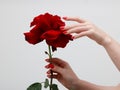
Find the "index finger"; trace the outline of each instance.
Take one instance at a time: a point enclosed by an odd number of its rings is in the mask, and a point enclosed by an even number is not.
[[[50,59],[46,59],[47,62],[50,62],[59,66],[64,67],[68,65],[67,62],[64,61],[58,58],[54,58]]]
[[[63,17],[64,20],[69,21],[75,21],[79,23],[83,23],[87,21],[83,19],[78,17]]]

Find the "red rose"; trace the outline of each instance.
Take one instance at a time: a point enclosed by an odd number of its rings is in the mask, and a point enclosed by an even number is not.
[[[54,16],[48,13],[43,14],[45,15],[42,14],[36,17],[35,17],[31,23],[30,27],[34,27],[29,31],[31,32],[28,32],[24,33],[26,41],[27,41],[31,44],[36,44],[44,40],[46,40],[46,42],[49,46],[50,45],[55,48],[60,47],[64,48],[69,41],[70,40],[72,40],[71,35],[65,35],[60,29],[61,26],[65,26],[65,24],[61,19],[59,16],[55,15]]]

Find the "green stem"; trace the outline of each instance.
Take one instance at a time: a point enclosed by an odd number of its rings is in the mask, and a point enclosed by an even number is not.
[[[50,63],[53,63],[51,62],[52,56],[52,54],[51,47],[52,46],[48,45],[49,55]],[[50,90],[52,90],[52,86],[51,88],[53,80],[52,75],[53,77],[53,71],[51,69],[51,73],[50,71],[51,75],[50,82]]]

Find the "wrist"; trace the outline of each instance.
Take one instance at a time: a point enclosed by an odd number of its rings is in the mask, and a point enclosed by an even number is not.
[[[78,90],[80,85],[80,79],[76,79],[73,83],[72,81],[71,88],[70,86],[69,90]]]
[[[103,90],[103,87],[89,82],[82,80],[78,79],[80,80],[77,80],[73,85],[75,86],[70,89],[68,90]]]
[[[100,44],[101,45],[104,47],[108,46],[108,44],[109,46],[112,41],[112,38],[109,36],[105,36],[107,37],[103,37],[103,39]]]

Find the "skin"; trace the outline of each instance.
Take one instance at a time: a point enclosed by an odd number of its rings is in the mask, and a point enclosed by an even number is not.
[[[95,25],[90,22],[89,21],[78,18],[69,17],[65,17],[63,18],[67,21],[74,21],[79,23],[74,25],[69,26],[65,26],[62,30],[66,30],[64,31],[66,34],[70,34],[74,33],[78,35],[73,36],[74,39],[80,38],[81,37],[86,36],[91,39],[97,42],[98,44],[103,46],[107,52],[111,59],[118,69],[120,72],[120,44],[111,37],[106,33],[99,28],[95,26]]]
[[[95,41],[100,45],[104,47],[111,59],[115,65],[118,69],[120,72],[120,44],[111,37],[106,33],[100,29],[90,22],[86,20],[75,17],[63,17],[64,20],[69,21],[77,22],[78,23],[70,26],[61,27],[61,30],[63,30],[65,34],[74,34],[73,39],[75,39],[86,36],[91,39]],[[47,74],[47,75],[49,78],[52,77],[56,79],[68,89],[71,90],[120,90],[120,85],[114,86],[102,86],[98,85],[82,80],[78,78],[70,66],[67,62],[58,58],[53,58],[52,60],[46,59],[47,63],[48,62],[52,61],[52,65],[53,63],[54,67],[50,68],[49,65],[44,66],[48,69]],[[53,74],[51,77],[50,70],[54,71],[53,72]]]
[[[45,68],[49,69],[47,72],[47,77],[49,78],[53,77],[52,78],[58,79],[57,80],[69,90],[120,90],[120,85],[114,86],[102,86],[91,83],[84,80],[79,79],[74,72],[69,64],[65,61],[58,58],[52,58],[52,60],[47,59],[45,60],[49,63],[52,61],[52,63],[54,66],[54,68],[49,67],[49,64],[45,66]],[[51,69],[53,71],[53,75],[51,76],[51,72],[50,74]]]

